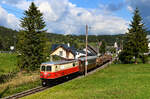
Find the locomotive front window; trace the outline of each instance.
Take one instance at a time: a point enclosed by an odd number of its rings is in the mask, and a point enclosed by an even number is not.
[[[46,71],[51,71],[51,66],[47,66]]]
[[[41,71],[45,71],[45,66],[42,66],[41,69]]]

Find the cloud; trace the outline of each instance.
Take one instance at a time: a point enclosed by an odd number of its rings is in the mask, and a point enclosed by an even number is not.
[[[0,6],[0,25],[3,26],[14,29],[15,31],[15,29],[19,29],[19,22],[17,18],[12,14],[8,13],[7,11]]]
[[[114,3],[104,4],[100,4],[99,7],[104,10],[110,12],[114,12],[122,9],[125,5],[125,3],[124,2],[120,2],[116,4]]]
[[[147,27],[149,27],[150,25],[150,20],[149,22],[150,18],[150,12],[149,14],[150,5],[150,0],[126,0],[126,1],[128,5],[129,11],[133,12],[133,11],[137,6],[139,8],[141,16],[142,16],[143,20]]]
[[[49,32],[65,34],[77,34],[77,35],[81,34],[85,34],[85,25],[87,24],[92,28],[89,30],[89,34],[97,35],[108,34],[121,34],[125,33],[128,27],[128,21],[127,21],[120,17],[106,14],[101,11],[99,10],[101,9],[87,9],[79,7],[78,7],[67,0],[34,0],[35,4],[38,6],[39,10],[43,13],[45,22],[46,22],[47,28]],[[26,9],[29,7],[29,3],[32,1],[20,0],[16,0],[14,0],[19,2],[16,2],[16,4],[13,3],[11,4],[19,9]],[[117,6],[111,5],[110,9],[115,10],[120,9],[119,6]],[[6,0],[8,1],[4,3],[10,4],[11,2],[11,0]]]

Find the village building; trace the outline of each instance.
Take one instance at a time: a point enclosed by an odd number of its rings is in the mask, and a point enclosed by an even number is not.
[[[85,57],[86,55],[86,49],[81,50],[77,50],[75,47],[71,46],[69,45],[71,44],[53,44],[52,47],[52,51],[50,55],[51,56],[55,56],[55,55],[60,57],[61,59],[65,60],[69,60],[78,59],[80,57]],[[88,49],[87,53],[88,51],[87,55],[90,56],[96,56],[98,54],[97,51],[95,51],[92,47],[88,45]]]
[[[68,45],[64,44],[55,44],[53,45],[52,46],[52,54],[51,52],[50,56],[54,56],[55,55],[61,57],[63,59],[75,59],[76,53],[76,52],[74,47],[70,47],[69,43]]]

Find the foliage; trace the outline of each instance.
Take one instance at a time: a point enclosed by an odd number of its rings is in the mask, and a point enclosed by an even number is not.
[[[51,45],[52,44],[57,44],[55,43],[63,44],[67,44],[68,42],[72,45],[74,45],[76,48],[81,49],[85,47],[85,35],[69,35],[70,36],[68,39],[68,35],[57,34],[55,33],[46,33],[46,37],[47,37]],[[0,26],[0,50],[3,51],[3,50],[6,51],[10,51],[10,46],[15,46],[15,44],[17,41],[16,35],[18,34],[18,31],[14,31],[14,30],[3,27]],[[96,42],[103,40],[108,43],[106,44],[109,46],[113,46],[113,45],[116,40],[116,38],[118,42],[116,43],[120,43],[122,38],[123,38],[124,35],[100,35],[96,36],[94,35],[90,35],[89,34],[88,39],[89,44],[94,44],[96,47]],[[72,43],[69,42],[74,42]]]
[[[148,41],[146,37],[147,35],[147,31],[144,27],[144,24],[142,23],[142,19],[139,13],[139,10],[136,8],[134,12],[133,20],[130,25],[131,28],[128,29],[129,32],[126,33],[124,46],[122,53],[120,55],[120,60],[124,63],[132,63],[130,62],[133,57],[135,58],[135,63],[137,63],[137,59],[141,57],[145,57],[144,54],[145,53],[149,52],[148,51]],[[142,59],[143,63],[145,63],[145,59]]]
[[[16,35],[18,32],[14,30],[6,28],[2,26],[0,26],[0,51],[10,51],[10,46],[15,46],[16,39]]]
[[[140,57],[143,63],[147,63],[149,60],[148,61],[148,56],[147,55],[144,55],[140,56]]]
[[[28,71],[37,69],[40,66],[41,62],[45,61],[46,60],[45,51],[48,48],[44,47],[46,46],[46,39],[44,27],[45,27],[45,22],[43,20],[42,14],[37,8],[33,2],[32,2],[28,10],[27,9],[24,13],[25,16],[22,18],[21,22],[21,26],[23,29],[23,30],[19,32],[18,39],[17,49],[20,55],[18,57],[18,64],[21,69],[23,69],[28,70]]]
[[[102,41],[102,45],[100,46],[99,51],[102,55],[106,53],[106,47],[107,45],[105,41]]]

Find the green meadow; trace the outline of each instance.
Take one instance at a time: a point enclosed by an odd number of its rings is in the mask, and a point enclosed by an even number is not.
[[[15,71],[17,68],[17,54],[13,53],[0,53],[0,75],[5,73],[5,74],[9,72]]]
[[[89,75],[85,77],[73,80],[69,82],[54,87],[39,93],[34,94],[23,98],[24,99],[149,99],[150,97],[150,64],[136,64],[138,65],[132,64],[113,64],[102,70],[100,70],[91,75]]]

